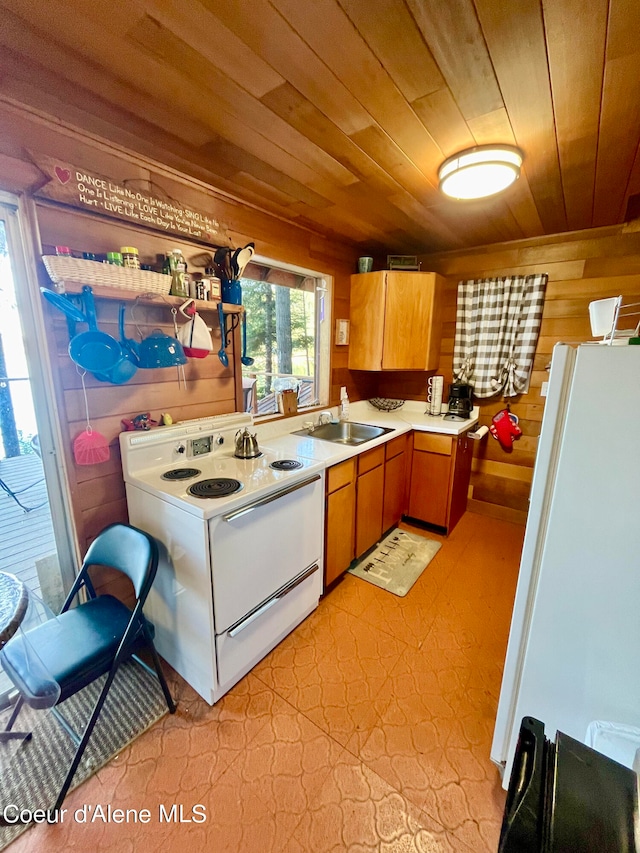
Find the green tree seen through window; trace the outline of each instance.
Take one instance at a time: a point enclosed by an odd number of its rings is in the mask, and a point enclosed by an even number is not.
[[[315,292],[249,279],[242,279],[243,304],[247,314],[247,353],[256,360],[249,372],[257,374],[257,400],[263,399],[277,389],[272,374],[292,374],[296,376],[313,377],[315,373],[316,343]]]

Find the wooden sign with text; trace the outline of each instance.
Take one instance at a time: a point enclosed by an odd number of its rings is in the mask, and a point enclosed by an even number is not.
[[[145,227],[214,245],[228,245],[228,237],[221,223],[212,216],[189,208],[172,199],[161,198],[154,194],[121,184],[93,172],[44,155],[31,155],[32,159],[48,179],[37,191],[36,195],[67,204],[83,210],[99,213]]]

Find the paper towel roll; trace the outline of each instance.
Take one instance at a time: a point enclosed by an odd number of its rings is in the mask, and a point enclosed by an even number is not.
[[[468,434],[471,439],[476,440],[481,440],[484,436],[488,434],[489,430],[487,426],[483,424],[483,426],[478,427],[476,431],[470,431]]]

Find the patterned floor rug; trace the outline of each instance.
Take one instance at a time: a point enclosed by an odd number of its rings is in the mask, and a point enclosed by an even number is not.
[[[441,547],[441,543],[402,530],[394,529],[373,549],[348,570],[352,574],[400,597],[405,596],[414,584]]]
[[[40,719],[36,721],[32,739],[19,745],[0,744],[0,815],[8,804],[31,810],[48,808],[53,805],[75,753],[75,746],[51,712],[40,712]],[[127,745],[167,713],[167,707],[157,678],[132,661],[121,666],[112,685],[72,784],[73,790],[107,763]],[[106,675],[61,704],[59,708],[76,732],[82,732],[104,682]],[[27,828],[19,823],[11,826],[0,826],[0,851]],[[21,730],[28,728],[23,711],[15,728]],[[0,720],[4,729],[6,711]],[[11,820],[16,810],[10,810]]]

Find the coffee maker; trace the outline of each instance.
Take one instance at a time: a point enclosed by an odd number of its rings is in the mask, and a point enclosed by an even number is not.
[[[448,411],[444,418],[448,420],[466,420],[471,416],[473,387],[467,383],[457,382],[449,385],[448,404]]]

